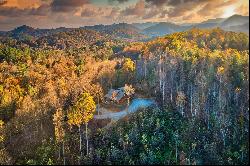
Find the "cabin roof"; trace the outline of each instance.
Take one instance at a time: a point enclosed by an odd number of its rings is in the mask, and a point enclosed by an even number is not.
[[[119,102],[124,96],[126,96],[125,92],[124,91],[124,87],[120,87],[122,88],[118,88],[117,90],[113,89],[110,89],[109,91],[104,97],[109,99],[112,100]]]

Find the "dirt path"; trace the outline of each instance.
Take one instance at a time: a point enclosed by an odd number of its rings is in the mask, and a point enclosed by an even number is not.
[[[121,110],[123,111],[117,112],[113,112],[103,107],[99,108],[99,110],[101,114],[99,115],[94,115],[94,119],[110,119],[114,121],[116,121],[126,116],[130,113],[131,113],[135,112],[141,108],[145,108],[156,103],[151,99],[146,99],[139,98],[132,100],[132,101],[128,108]]]
[[[100,111],[101,115],[94,115],[94,119],[108,119],[117,120],[127,115],[128,114],[127,111],[115,112],[110,111],[104,108],[100,108]]]

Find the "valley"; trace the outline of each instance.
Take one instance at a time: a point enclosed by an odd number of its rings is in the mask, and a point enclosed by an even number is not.
[[[249,161],[249,16],[236,14],[226,18],[210,19],[196,23],[179,24],[170,22],[121,23],[90,25],[71,28],[61,27],[43,29],[24,25],[20,26],[8,31],[0,31],[0,165],[143,165],[247,165]],[[53,9],[62,12],[71,12],[75,5],[84,1],[75,1],[71,4],[70,8],[62,6]],[[0,0],[0,17],[6,7]],[[133,15],[132,8],[128,6],[129,14]],[[30,12],[33,12],[40,8],[33,8]],[[51,6],[61,2],[54,1]]]

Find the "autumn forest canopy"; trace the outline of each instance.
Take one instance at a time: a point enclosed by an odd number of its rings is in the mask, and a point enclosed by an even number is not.
[[[142,28],[146,24],[135,25],[124,23],[119,24],[88,26],[77,28],[37,29],[25,25],[6,32],[0,32],[0,164],[76,165],[85,164],[95,165],[118,164],[140,165],[155,164],[177,165],[182,164],[202,165],[207,164],[249,164],[249,31],[239,31],[241,25],[247,26],[246,17],[234,16],[210,27],[204,28],[202,23],[198,26],[188,26],[184,27],[166,23],[152,25]],[[232,24],[236,20],[242,20],[238,27]],[[136,107],[140,104],[145,105],[148,100],[152,103],[142,107]],[[231,26],[226,26],[229,21]]]

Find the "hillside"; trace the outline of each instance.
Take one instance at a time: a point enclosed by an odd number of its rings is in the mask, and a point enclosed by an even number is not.
[[[175,32],[182,31],[182,27],[174,24],[172,23],[163,22],[161,23],[160,23],[145,29],[144,30],[143,32],[146,34],[148,34],[154,37],[155,36],[162,36],[168,34],[174,33]]]
[[[209,19],[209,20],[199,23],[197,23],[193,25],[177,25],[172,23],[166,22],[159,23],[155,25],[149,27],[143,30],[143,34],[147,34],[152,37],[162,36],[167,34],[171,34],[171,33],[184,31],[195,27],[196,28],[206,29],[219,27],[225,30],[233,31],[238,32],[243,32],[248,34],[249,16],[233,15],[233,16],[226,18]],[[241,27],[242,25],[242,29]]]
[[[61,32],[65,32],[73,30],[73,28],[62,28],[64,27],[53,29],[36,29],[32,27],[26,25],[22,25],[22,26],[16,28],[10,31],[4,32],[1,34],[0,35],[5,37],[9,37],[21,41],[35,40],[40,37],[46,36],[54,34]]]
[[[226,27],[233,26],[242,25],[248,23],[249,23],[249,16],[234,15],[228,18],[222,22],[220,24],[221,27]]]
[[[83,47],[87,45],[91,45],[97,42],[97,41],[101,41],[100,42],[104,40],[108,41],[111,40],[109,36],[104,34],[101,34],[95,31],[78,29],[76,30],[74,30],[66,32],[62,32],[48,36],[42,37],[37,40],[36,41],[38,47],[41,46],[50,47],[58,49],[74,48],[78,48]]]
[[[137,28],[141,30],[143,30],[147,28],[151,27],[157,24],[158,23],[152,22],[148,22],[144,23],[134,23],[130,24]]]
[[[0,165],[143,165],[249,165],[249,0],[31,0],[0,0]]]
[[[148,37],[147,36],[142,34],[140,29],[132,25],[124,23],[120,23],[118,24],[106,25],[102,25],[88,26],[82,27],[85,29],[90,29],[104,33],[108,34],[116,38],[124,40],[133,41],[139,41],[148,39]]]
[[[227,18],[223,18],[209,19],[209,20],[194,24],[185,24],[179,25],[169,22],[157,22],[135,23],[130,24],[126,23],[122,23],[107,25],[98,25],[81,27],[80,29],[92,30],[111,36],[112,38],[122,40],[126,42],[145,41],[155,37],[162,36],[176,32],[184,31],[196,27],[194,28],[206,29],[219,27],[227,31],[242,32],[249,34],[249,16],[234,15]],[[24,25],[14,29],[10,31],[4,32],[0,32],[0,36],[5,38],[7,37],[15,39],[19,41],[32,42],[42,37],[49,36],[59,33],[64,32],[69,32],[80,28],[66,28],[62,27],[54,29],[36,29],[26,25]]]
[[[92,30],[80,29],[40,37],[31,45],[27,44],[21,48],[22,42],[15,39],[0,42],[0,134],[1,164],[68,164],[72,165],[85,164],[216,164],[247,164],[249,160],[248,140],[249,120],[248,116],[249,98],[249,38],[245,33],[228,32],[219,28],[207,30],[193,28],[187,31],[170,34],[145,42],[123,42],[115,39],[110,35]],[[109,108],[122,106],[118,103],[108,104],[104,96],[108,93],[111,88],[116,89],[125,85],[132,85],[137,96],[155,99],[157,107],[142,109],[115,122],[108,119],[102,120],[92,119],[98,113],[95,108],[102,106]],[[124,106],[130,104],[126,99]],[[120,50],[118,55],[114,50]]]
[[[241,32],[243,32],[249,35],[249,22],[247,22],[247,23],[239,25],[231,26],[229,26],[222,28],[228,31]]]

